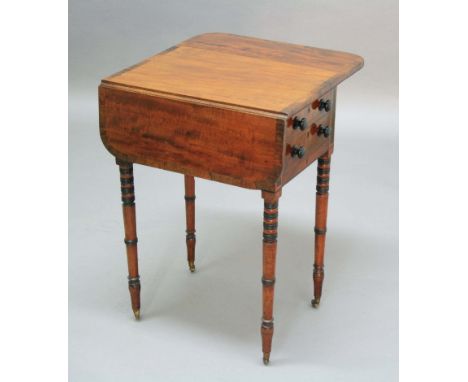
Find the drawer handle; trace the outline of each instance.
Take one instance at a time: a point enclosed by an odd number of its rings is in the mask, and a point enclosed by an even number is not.
[[[328,136],[329,138],[330,130],[329,126],[327,126],[319,125],[317,135],[319,136],[323,135],[326,139]]]
[[[291,156],[294,157],[302,158],[304,156],[305,152],[305,150],[303,146],[297,147],[299,146],[293,146],[291,150]]]
[[[307,122],[306,118],[302,118],[300,119],[297,117],[295,117],[293,121],[293,129],[301,128],[300,129],[301,131],[305,130],[307,126]]]
[[[327,112],[329,112],[331,109],[331,102],[328,98],[326,101],[322,99],[320,99],[319,103],[319,107],[318,107],[320,111],[325,110]]]

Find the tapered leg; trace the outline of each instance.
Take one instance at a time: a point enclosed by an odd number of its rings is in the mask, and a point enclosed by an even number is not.
[[[318,170],[316,192],[316,198],[315,233],[315,252],[313,276],[314,286],[314,298],[311,303],[313,307],[317,308],[320,303],[322,292],[322,287],[324,276],[324,255],[327,226],[328,194],[329,188],[330,166],[331,155],[328,153],[318,159]]]
[[[195,180],[193,176],[184,175],[185,189],[185,194],[186,216],[186,234],[187,256],[190,271],[193,272],[195,271],[195,246],[196,242],[195,225]]]
[[[124,240],[126,247],[127,258],[129,275],[128,280],[132,309],[136,319],[140,319],[140,279],[138,269],[137,238],[136,231],[135,198],[134,194],[133,171],[133,164],[117,160],[120,171],[121,193],[122,201],[125,236]]]
[[[268,365],[271,351],[272,338],[274,329],[273,318],[273,304],[274,296],[275,270],[277,243],[278,209],[278,202],[281,195],[281,190],[275,193],[262,191],[262,196],[264,200],[263,238],[263,274],[262,278],[263,290],[263,313],[261,329],[263,358],[264,365]]]

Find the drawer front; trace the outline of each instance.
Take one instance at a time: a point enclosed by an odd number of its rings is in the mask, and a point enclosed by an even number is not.
[[[285,184],[319,157],[328,151],[332,149],[334,138],[334,129],[336,90],[332,90],[321,97],[288,119],[287,126],[285,132],[285,143],[283,155],[283,163],[282,184]]]
[[[134,93],[130,91],[101,85],[99,89],[100,132],[103,143],[114,156],[122,160],[146,165],[252,189],[274,190],[281,180],[283,140],[285,125],[285,121],[271,117],[256,115],[178,100],[163,98],[149,94]]]

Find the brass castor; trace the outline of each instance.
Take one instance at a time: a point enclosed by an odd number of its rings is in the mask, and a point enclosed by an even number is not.
[[[140,310],[136,310],[135,309],[134,314],[136,320],[140,320]]]
[[[318,308],[320,303],[320,299],[316,299],[314,298],[311,302],[312,307],[314,308]]]
[[[269,363],[269,361],[270,353],[264,353],[263,360],[264,365],[268,365]]]
[[[189,262],[189,266],[190,272],[194,273],[195,271],[195,267],[194,262]]]

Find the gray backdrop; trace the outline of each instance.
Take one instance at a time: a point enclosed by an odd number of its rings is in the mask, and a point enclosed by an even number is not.
[[[386,1],[206,1],[86,1],[69,2],[69,364],[71,381],[277,381],[397,381],[398,307],[398,1]],[[97,87],[101,78],[139,61],[196,34],[213,31],[226,32],[352,52],[365,57],[365,68],[338,87],[335,151],[332,168],[324,292],[322,306],[317,310],[311,309],[312,284],[315,164],[284,188],[281,200],[273,351],[269,368],[262,365],[259,329],[261,312],[261,262],[262,202],[260,193],[197,179],[197,273],[189,274],[186,263],[183,179],[181,175],[135,165],[136,200],[142,286],[142,321],[135,322],[130,308],[117,168],[111,155],[105,151],[98,134]]]

